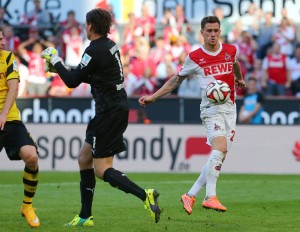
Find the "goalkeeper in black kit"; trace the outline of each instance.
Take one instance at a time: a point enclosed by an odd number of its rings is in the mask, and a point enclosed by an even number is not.
[[[143,189],[133,182],[122,172],[113,168],[113,159],[115,155],[126,150],[126,147],[123,140],[123,135],[128,125],[128,116],[129,108],[126,91],[124,89],[124,80],[122,64],[120,58],[120,53],[116,43],[106,37],[112,24],[112,19],[110,13],[105,10],[100,8],[89,11],[86,15],[86,19],[85,28],[87,37],[91,42],[82,56],[82,60],[76,69],[68,70],[63,64],[56,49],[49,47],[43,51],[42,55],[48,65],[48,71],[56,71],[64,82],[70,88],[74,88],[83,82],[90,84],[91,88],[91,92],[95,101],[95,116],[89,123],[86,130],[86,136],[85,141],[79,152],[78,159],[80,170],[81,209],[79,215],[76,215],[72,221],[66,224],[66,226],[93,226],[94,224],[92,213],[92,203],[96,181],[95,176],[107,182],[112,186],[127,193],[131,193],[143,201],[145,208],[149,210],[153,221],[157,223],[159,221],[161,211],[158,205],[158,198],[159,194],[156,189]]]

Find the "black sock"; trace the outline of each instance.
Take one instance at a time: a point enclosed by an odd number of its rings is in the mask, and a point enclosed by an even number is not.
[[[127,178],[126,174],[112,168],[108,168],[104,173],[103,181],[104,179],[104,181],[109,183],[110,185],[119,189],[125,192],[126,193],[130,193],[141,199],[143,201],[145,201],[146,197],[146,195],[145,190],[141,188],[133,182]]]
[[[91,216],[92,215],[91,210],[92,212],[92,206],[94,191],[96,183],[94,171],[94,169],[87,169],[89,170],[84,170],[80,171],[81,180],[80,184],[81,200],[81,210],[79,216],[82,218],[87,218]]]

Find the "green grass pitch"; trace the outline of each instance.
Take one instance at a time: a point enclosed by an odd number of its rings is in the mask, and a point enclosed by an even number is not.
[[[1,202],[0,217],[0,232],[8,232],[12,231],[21,232],[31,231],[52,232],[74,231],[139,232],[169,231],[174,232],[212,231],[233,232],[264,232],[293,232],[300,231],[300,222],[299,218],[300,208],[300,175],[253,175],[221,174],[218,183],[218,195],[221,202],[228,207],[228,211],[224,213],[203,209],[201,203],[204,196],[203,190],[199,195],[196,200],[192,215],[187,215],[183,209],[179,199],[181,195],[189,189],[197,178],[198,174],[140,173],[129,173],[128,177],[144,188],[156,188],[160,192],[159,203],[163,211],[160,222],[156,224],[151,221],[149,212],[144,209],[141,201],[133,196],[113,188],[98,179],[95,192],[93,210],[95,224],[93,228],[70,228],[62,226],[71,220],[79,211],[80,206],[79,179],[79,173],[73,172],[41,172],[38,189],[33,203],[41,222],[41,228],[31,229],[27,224],[25,219],[21,217],[19,210],[23,195],[22,172],[16,172],[0,172],[0,198]]]

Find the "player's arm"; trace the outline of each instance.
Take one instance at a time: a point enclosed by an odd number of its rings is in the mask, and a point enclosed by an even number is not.
[[[75,70],[69,70],[64,66],[62,62],[62,58],[59,57],[58,52],[55,48],[51,47],[49,47],[43,51],[41,57],[47,60],[45,62],[49,62],[56,70],[60,77],[66,85],[66,86],[70,88],[74,88],[76,87],[83,82],[87,82],[87,81],[89,74],[89,67],[84,67],[80,69],[78,68]]]
[[[162,87],[153,94],[150,96],[144,96],[139,99],[139,103],[143,106],[154,102],[158,99],[173,91],[173,90],[179,86],[186,77],[182,77],[178,75],[175,75],[169,79]]]
[[[85,82],[87,77],[88,77],[89,73],[87,69],[81,69],[69,70],[61,63],[63,62],[57,62],[54,66],[58,73],[60,77],[69,89],[70,88],[74,88],[81,84],[83,82]]]
[[[11,79],[7,81],[8,90],[7,95],[5,100],[4,105],[0,113],[0,126],[1,130],[3,130],[6,119],[9,112],[14,103],[15,102],[18,95],[18,87],[19,81],[16,77],[16,79]]]
[[[242,76],[241,67],[239,61],[235,60],[237,61],[233,64],[234,73],[236,80],[235,78],[235,82],[237,86],[237,87],[241,88],[245,88],[246,86],[245,81],[244,81]]]

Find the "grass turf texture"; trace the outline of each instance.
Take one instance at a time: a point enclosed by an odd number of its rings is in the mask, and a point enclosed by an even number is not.
[[[160,222],[156,224],[151,221],[150,213],[144,209],[141,201],[133,196],[114,189],[108,184],[98,180],[95,192],[93,210],[95,226],[91,228],[72,228],[62,226],[79,213],[80,206],[79,179],[79,173],[69,172],[41,172],[38,189],[34,202],[34,206],[41,221],[41,227],[34,230],[43,232],[84,231],[110,231],[139,232],[170,231],[174,232],[191,231],[228,231],[233,232],[240,231],[244,232],[251,231],[259,232],[264,231],[272,232],[299,231],[300,225],[299,217],[300,187],[300,175],[252,175],[222,174],[219,179],[218,186],[218,193],[221,203],[228,207],[228,211],[224,213],[203,209],[201,205],[204,195],[203,190],[197,198],[193,210],[193,214],[189,216],[184,211],[180,202],[180,196],[188,190],[197,178],[199,174],[175,174],[157,173],[153,174],[145,173],[129,173],[128,177],[144,188],[157,188],[160,193],[159,202],[163,211]],[[23,195],[22,172],[0,172],[0,196],[1,202],[0,219],[0,231],[7,232],[13,231],[24,232],[33,230],[28,227],[25,219],[21,217],[19,210]]]

